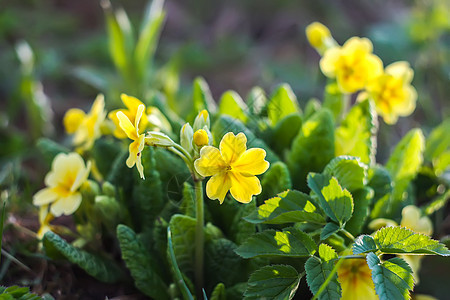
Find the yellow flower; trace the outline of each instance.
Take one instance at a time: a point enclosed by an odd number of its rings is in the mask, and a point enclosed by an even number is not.
[[[338,46],[330,48],[325,52],[320,62],[320,68],[325,75],[330,78],[336,78],[339,88],[346,93],[353,93],[365,87],[367,83],[381,74],[382,74],[383,68],[382,61],[375,55],[372,52],[373,47],[371,41],[365,38],[351,37],[342,47]]]
[[[329,48],[336,45],[335,41],[332,37],[330,32],[328,28],[322,24],[318,22],[314,22],[306,27],[306,32],[307,38],[310,44],[321,54],[322,54]]]
[[[125,94],[121,94],[121,99],[124,104],[128,109],[119,109],[111,111],[107,116],[115,123],[116,127],[115,131],[113,132],[114,136],[121,139],[125,138],[130,136],[126,132],[120,125],[120,121],[118,118],[118,112],[121,112],[132,124],[136,121],[135,119],[137,115],[138,109],[141,104],[144,108],[141,114],[142,119],[139,123],[138,133],[142,133],[147,127],[148,123],[148,118],[145,112],[145,105],[138,99],[134,97]]]
[[[96,98],[88,114],[85,114],[81,109],[69,109],[64,116],[63,122],[67,133],[70,134],[74,134],[74,139],[73,141],[74,145],[79,146],[81,150],[87,150],[92,148],[94,141],[101,136],[101,132],[100,128],[106,116],[104,109],[105,104],[103,95],[99,94]]]
[[[37,206],[50,205],[50,212],[56,217],[63,215],[69,215],[75,212],[81,204],[82,198],[81,193],[78,191],[81,185],[87,180],[90,170],[90,162],[88,162],[86,166],[80,155],[76,153],[71,153],[67,154],[61,153],[54,158],[51,171],[45,176],[45,183],[47,187],[37,192],[33,197],[33,204]]]
[[[374,285],[372,280],[371,271],[368,266],[365,259],[346,259],[341,265],[338,270],[338,279],[341,284],[342,292],[342,300],[356,300],[360,299],[369,300],[377,300],[378,298],[375,291]],[[344,255],[352,254],[350,253],[345,253]]]
[[[54,218],[54,217],[49,211],[48,205],[44,205],[40,207],[39,214],[40,227],[37,236],[39,240],[42,240],[46,232],[51,231],[52,231],[52,227],[50,223]]]
[[[138,106],[135,117],[133,115],[134,126],[133,124],[128,116],[124,112],[120,111],[116,112],[116,116],[119,121],[119,125],[122,130],[133,142],[129,146],[129,156],[126,162],[127,166],[131,169],[135,164],[138,170],[141,178],[145,179],[143,171],[143,167],[141,161],[141,153],[145,145],[145,134],[139,134],[139,124],[146,106],[142,104]]]
[[[194,144],[199,147],[201,147],[207,145],[208,145],[209,141],[208,133],[203,129],[199,129],[194,133],[193,138]]]
[[[387,66],[384,73],[373,80],[366,87],[366,93],[361,94],[360,99],[369,96],[374,102],[376,107],[376,111],[381,115],[387,124],[392,124],[396,123],[399,116],[409,116],[414,110],[416,105],[417,93],[411,83],[414,73],[407,62],[401,61]]]
[[[247,203],[251,201],[253,195],[257,195],[261,193],[261,187],[259,179],[255,176],[263,173],[269,168],[269,162],[265,161],[266,153],[264,149],[258,148],[246,149],[247,137],[242,133],[235,135],[230,132],[223,136],[218,149],[212,146],[204,146],[200,151],[200,157],[194,163],[196,171],[203,177],[212,176],[207,183],[206,188],[207,196],[211,199],[218,199],[222,204],[228,191],[238,202]]]

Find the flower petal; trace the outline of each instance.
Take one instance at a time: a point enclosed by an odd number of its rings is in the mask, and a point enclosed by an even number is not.
[[[139,123],[141,120],[143,113],[145,109],[145,105],[141,104],[142,105],[139,105],[136,113],[135,122],[135,126],[134,126],[136,130],[136,134],[139,134]]]
[[[252,196],[260,194],[262,190],[261,185],[259,179],[255,176],[246,176],[237,172],[228,172],[230,175],[232,186],[230,190],[232,196],[239,202],[244,203],[248,203],[252,200]]]
[[[59,199],[52,204],[50,208],[51,213],[56,217],[58,217],[64,214],[65,215],[69,215],[73,213],[77,210],[81,203],[82,199],[81,193],[76,192],[66,197],[62,198]]]
[[[228,133],[224,135],[221,141],[219,146],[221,155],[226,163],[230,164],[239,158],[239,157],[246,149],[247,138],[244,133],[240,133],[235,136],[232,132],[228,132]]]
[[[83,121],[86,115],[85,114],[82,110],[75,108],[71,109],[70,109],[65,113],[64,117],[63,122],[65,129],[68,134],[72,134],[76,132],[80,125]]]
[[[218,199],[220,203],[221,204],[222,204],[226,195],[232,184],[230,179],[229,172],[222,172],[215,175],[210,178],[206,185],[206,193],[208,197],[209,198],[213,200]]]
[[[120,126],[118,117],[117,116],[117,112],[121,111],[123,113],[130,119],[132,117],[126,115],[130,113],[126,110],[114,110],[108,113],[108,118],[114,123],[115,127],[115,128],[113,133],[116,138],[122,139],[127,138],[127,137],[126,133],[122,130]]]
[[[253,148],[245,151],[232,165],[233,171],[253,175],[259,175],[265,172],[268,168],[270,164],[266,161],[264,159],[266,155],[266,150],[259,148]]]
[[[78,173],[76,178],[70,190],[72,192],[76,191],[87,179],[89,176],[89,175],[91,168],[91,161],[88,161],[88,162],[85,168],[81,169]]]
[[[129,110],[135,114],[139,106],[139,105],[143,105],[143,102],[142,102],[138,99],[132,96],[127,95],[123,93],[119,96],[121,96],[121,99],[124,104]]]
[[[216,148],[211,146],[206,146],[201,148],[200,153],[200,157],[194,163],[195,169],[200,175],[204,177],[211,176],[226,170],[227,166],[221,155],[220,151]]]
[[[130,139],[135,140],[137,139],[136,129],[133,125],[129,119],[122,111],[118,111],[116,115],[119,120],[119,125],[120,127],[126,134]]]
[[[51,188],[44,188],[37,192],[33,197],[33,204],[37,206],[47,205],[48,204],[55,201],[58,197],[58,194]]]
[[[85,168],[84,161],[78,153],[73,152],[68,154],[63,153],[59,153],[54,159],[52,163],[52,168],[45,178],[45,184],[50,187],[64,186],[69,190],[75,180],[77,175],[80,170]]]
[[[320,68],[324,75],[330,78],[334,78],[336,75],[336,64],[341,55],[341,48],[338,46],[326,50],[324,54],[324,55],[320,61]]]

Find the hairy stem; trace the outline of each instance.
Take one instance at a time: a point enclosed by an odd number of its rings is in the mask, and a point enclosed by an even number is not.
[[[195,180],[196,209],[196,217],[197,221],[196,225],[195,244],[195,279],[196,285],[197,295],[201,295],[201,293],[203,286],[203,270],[204,248],[204,214],[203,191],[203,186],[201,180]]]

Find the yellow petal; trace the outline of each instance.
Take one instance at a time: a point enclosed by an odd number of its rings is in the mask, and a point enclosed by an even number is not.
[[[135,114],[139,106],[139,105],[143,105],[145,104],[138,99],[132,96],[127,95],[123,93],[119,96],[121,96],[121,99],[125,106],[134,114]]]
[[[433,227],[430,219],[426,216],[421,216],[422,214],[421,210],[417,207],[413,205],[409,205],[404,207],[402,211],[402,219],[400,225],[408,228],[416,232],[421,233],[428,235],[431,235],[433,231]]]
[[[99,94],[94,101],[94,102],[89,113],[89,115],[101,115],[104,111],[105,103],[103,94]]]
[[[237,159],[238,159],[240,155],[246,151],[246,147],[247,139],[244,133],[240,133],[235,136],[232,132],[228,132],[228,133],[224,135],[221,141],[219,146],[220,152],[224,161],[228,164],[232,163]]]
[[[367,70],[367,74],[366,83],[369,81],[374,79],[383,74],[383,63],[381,59],[377,56],[373,54],[369,54],[371,55],[368,55],[365,62]]]
[[[209,198],[213,200],[218,199],[220,202],[222,204],[226,195],[228,191],[231,187],[231,181],[228,172],[221,172],[211,177],[208,181],[206,185],[206,193],[208,197]]]
[[[310,44],[315,48],[324,48],[325,40],[331,38],[331,34],[328,28],[322,24],[318,22],[314,22],[312,23],[306,27],[306,32],[307,38]]]
[[[248,203],[252,200],[252,196],[260,194],[262,190],[261,185],[259,180],[256,176],[250,175],[252,176],[246,176],[237,172],[228,172],[231,179],[231,183],[232,185],[230,191],[232,196],[239,202],[244,203]]]
[[[76,178],[79,171],[85,168],[84,162],[80,155],[74,152],[67,154],[63,153],[59,153],[54,159],[52,163],[52,168],[45,178],[45,184],[50,187],[64,186],[69,190]]]
[[[33,197],[33,204],[37,206],[47,205],[48,204],[55,201],[58,197],[58,194],[51,188],[44,188],[36,193]]]
[[[85,168],[81,169],[78,173],[76,178],[70,190],[72,192],[76,191],[84,182],[88,179],[91,168],[91,163],[89,160]]]
[[[69,215],[75,212],[81,204],[82,198],[81,194],[77,192],[63,198],[60,198],[51,205],[50,210],[52,214],[56,217],[58,217],[62,215]]]
[[[336,65],[341,55],[341,48],[338,46],[326,50],[324,54],[324,55],[320,61],[320,68],[324,75],[330,78],[334,78],[336,75]]]
[[[76,132],[80,125],[83,121],[86,115],[85,114],[82,110],[75,108],[68,110],[65,115],[63,121],[65,128],[65,129],[68,134],[72,134]]]
[[[145,105],[141,104],[142,105],[139,105],[136,113],[135,122],[135,126],[134,126],[136,130],[136,134],[139,134],[138,127],[139,129],[139,124],[141,120],[143,113],[145,109]]]
[[[265,161],[266,151],[260,148],[253,148],[245,151],[232,165],[233,171],[247,174],[252,175],[259,175],[263,173],[267,170],[269,166],[269,162]]]
[[[114,132],[113,131],[114,136],[120,139],[128,138],[125,132],[121,129],[119,124],[119,120],[117,116],[117,113],[120,111],[126,115],[128,112],[129,111],[121,110],[113,110],[108,114],[108,118],[114,123],[115,127]]]
[[[200,157],[194,163],[195,169],[200,175],[204,177],[211,176],[226,170],[227,165],[223,159],[221,153],[217,148],[210,146],[203,146],[200,151]]]
[[[141,178],[145,180],[143,165],[142,166],[141,157],[143,156],[139,155],[138,154],[136,161],[136,167],[140,175],[140,179]]]
[[[119,120],[119,125],[120,127],[126,134],[130,139],[135,140],[137,139],[137,136],[136,129],[130,121],[128,117],[121,111],[118,111],[116,115]]]

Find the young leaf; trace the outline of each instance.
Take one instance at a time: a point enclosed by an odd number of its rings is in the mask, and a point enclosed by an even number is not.
[[[295,296],[301,277],[293,267],[288,265],[273,265],[269,266],[265,266],[253,273],[248,280],[247,289],[244,294],[244,299],[248,300],[265,299],[273,299],[282,300],[291,299]]]
[[[5,287],[1,286],[0,289],[0,299],[9,300],[19,299],[20,300],[44,300],[49,299],[47,300],[54,299],[54,298],[50,296],[49,297],[47,296],[41,297],[33,293],[31,293],[29,288],[27,287],[23,287],[15,286]]]
[[[342,112],[343,106],[344,101],[346,101],[345,97],[347,97],[347,95],[343,94],[340,90],[336,82],[337,81],[334,81],[330,82],[325,86],[324,95],[323,107],[329,109],[330,112],[332,112],[334,119],[337,120],[340,116]]]
[[[45,250],[50,252],[55,251],[63,256],[72,263],[77,265],[87,273],[100,281],[108,283],[115,283],[123,277],[123,273],[119,266],[112,260],[92,254],[74,247],[59,236],[50,231],[44,235],[43,242]]]
[[[196,213],[195,202],[195,197],[194,190],[192,186],[192,185],[187,182],[184,182],[183,187],[183,198],[182,202],[180,206],[180,209],[183,214],[193,218],[195,218]]]
[[[428,138],[426,142],[426,147],[424,155],[427,160],[433,163],[436,175],[439,175],[443,172],[449,167],[450,163],[450,135],[447,133],[450,132],[450,118],[446,118],[440,125],[433,129]]]
[[[389,173],[382,165],[376,165],[369,169],[368,174],[369,179],[368,186],[374,190],[374,195],[373,199],[374,207],[371,212],[371,218],[373,219],[385,216],[387,215],[388,205],[391,197],[391,193],[393,189],[392,179]]]
[[[270,165],[270,167],[263,176],[261,181],[262,189],[262,193],[258,197],[258,199],[262,199],[264,200],[284,191],[292,188],[292,184],[288,168],[281,160]]]
[[[321,103],[318,99],[314,98],[312,98],[307,102],[303,116],[303,119],[306,121],[308,119],[318,111],[321,109]]]
[[[412,271],[408,264],[402,258],[393,258],[383,262],[373,253],[369,253],[367,256],[367,262],[369,267],[372,271],[372,279],[374,283],[376,292],[380,299],[380,300],[397,299],[410,299],[409,291],[412,291],[414,284],[414,280],[412,275]]]
[[[279,194],[276,197],[266,200],[264,204],[260,206],[248,216],[244,218],[247,222],[255,223],[278,224],[298,222],[310,222],[318,224],[324,224],[326,221],[311,201],[311,198],[307,195],[298,191],[292,190],[294,191],[286,191]]]
[[[285,151],[291,147],[292,142],[297,135],[302,125],[302,116],[298,113],[294,113],[289,115],[288,115],[279,121],[273,129],[273,131],[271,135],[272,137],[270,145],[278,154],[283,155]]]
[[[132,229],[124,225],[119,225],[117,228],[117,237],[119,241],[122,254],[122,258],[125,262],[134,280],[134,283],[141,292],[150,297],[161,299],[169,299],[169,295],[167,293],[167,287],[164,281],[159,274],[156,260],[152,257],[148,251],[140,242]]]
[[[336,178],[332,176],[313,173],[308,174],[308,184],[312,191],[317,194],[324,212],[334,221],[342,225],[351,218],[353,211],[353,201],[352,196],[348,190],[342,188],[339,184]]]
[[[195,232],[196,220],[193,218],[184,215],[174,214],[169,222],[169,226],[171,230],[172,241],[173,245],[173,250],[179,269],[183,272],[187,274],[193,272],[195,264],[194,258],[195,238]]]
[[[213,113],[216,111],[216,105],[215,103],[208,85],[204,78],[200,77],[194,78],[193,87],[193,95],[194,111],[194,115],[197,115],[201,110],[206,109],[208,112]]]
[[[248,239],[234,251],[244,258],[249,258],[261,256],[272,256],[295,257],[305,257],[313,255],[318,247],[309,235],[295,228],[287,228],[282,231],[268,230],[256,234]]]
[[[386,165],[386,168],[390,173],[393,179],[393,189],[389,213],[395,213],[399,210],[401,202],[406,198],[406,190],[411,180],[415,178],[423,160],[424,141],[424,137],[420,129],[413,129],[406,135],[402,139],[397,145],[394,150]]]
[[[326,262],[339,258],[335,250],[328,245],[323,243],[319,245],[319,255],[322,260]]]
[[[270,122],[274,126],[282,119],[288,115],[294,113],[301,113],[301,111],[297,101],[297,99],[290,86],[286,84],[282,84],[274,92],[270,98],[268,105],[268,114]]]
[[[378,126],[377,117],[373,103],[368,100],[355,104],[349,112],[339,127],[335,130],[335,152],[336,156],[345,155],[349,155],[359,157],[363,163],[370,165],[375,162],[376,142],[376,134]]]
[[[345,229],[355,236],[360,233],[369,214],[370,205],[374,195],[373,189],[369,187],[364,187],[353,192],[352,193],[354,206],[354,210],[352,216],[345,226]]]
[[[307,283],[312,293],[315,295],[319,290],[322,285],[331,274],[334,267],[334,262],[323,259],[322,260],[314,256],[308,259],[305,264],[305,267]],[[336,300],[340,299],[342,291],[340,285],[338,281],[337,273],[334,273],[331,277],[331,279],[319,297],[320,300]],[[322,251],[325,258],[329,259],[332,254],[324,249]]]
[[[332,114],[327,110],[320,110],[304,123],[300,131],[297,136],[293,141],[291,150],[287,156],[287,162],[295,188],[306,191],[306,178],[308,172],[321,172],[326,165],[334,156],[334,124]]]
[[[339,225],[335,224],[337,223],[329,222],[331,223],[327,223],[320,233],[320,241],[325,240],[333,234],[339,231],[340,229]]]
[[[359,158],[350,156],[340,156],[331,160],[324,169],[324,173],[336,177],[339,183],[342,187],[347,189],[351,192],[360,188],[363,188],[367,181],[367,166],[361,162]]]
[[[210,298],[212,300],[225,300],[227,299],[226,294],[225,285],[222,283],[218,283],[220,284],[217,284],[213,290],[213,291]]]
[[[219,113],[227,115],[240,120],[244,123],[246,123],[248,118],[246,113],[248,109],[246,105],[240,96],[234,91],[226,91],[222,96],[220,100],[219,109]]]
[[[267,103],[267,99],[265,93],[263,89],[257,86],[252,88],[246,99],[247,99],[246,103],[249,108],[250,112],[250,114],[254,115],[258,115],[262,113],[263,110],[265,110]]]

